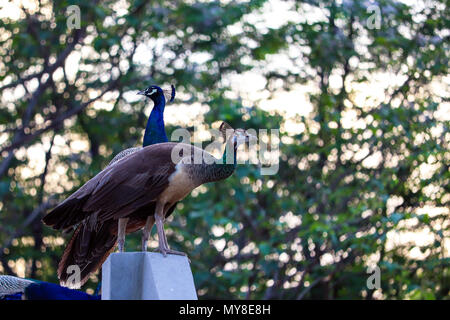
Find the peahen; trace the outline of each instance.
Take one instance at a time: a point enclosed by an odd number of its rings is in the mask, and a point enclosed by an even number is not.
[[[6,275],[0,275],[0,300],[22,300],[23,298],[27,300],[100,300],[100,295],[92,295],[79,291],[59,286],[59,285],[47,282],[20,278]]]
[[[205,183],[223,180],[230,176],[236,168],[236,153],[239,145],[248,141],[252,136],[242,129],[233,129],[225,122],[219,127],[227,144],[222,159],[217,159],[207,152],[194,146],[181,143],[162,143],[148,146],[137,151],[99,173],[44,217],[43,222],[55,229],[66,229],[81,221],[89,221],[90,227],[96,238],[84,243],[79,227],[74,233],[63,255],[58,274],[62,283],[66,283],[67,277],[65,270],[69,265],[79,265],[81,272],[81,285],[86,282],[90,274],[99,268],[118,243],[122,252],[126,234],[143,228],[147,235],[156,221],[159,244],[158,250],[163,254],[186,254],[169,249],[163,226],[164,221],[173,211],[178,201],[182,200],[195,188]],[[181,156],[176,159],[172,158],[172,154]],[[232,134],[226,139],[227,132]]]

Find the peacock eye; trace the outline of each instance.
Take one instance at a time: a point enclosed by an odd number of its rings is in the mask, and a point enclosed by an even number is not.
[[[147,95],[150,96],[157,92],[157,89],[153,88],[150,92],[147,92]]]

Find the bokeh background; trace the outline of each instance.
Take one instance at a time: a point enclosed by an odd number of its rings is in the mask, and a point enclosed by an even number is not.
[[[69,236],[45,227],[40,220],[45,213],[105,167],[115,154],[125,148],[141,145],[146,121],[153,104],[135,93],[151,84],[177,87],[176,101],[166,107],[165,117],[168,135],[177,128],[206,130],[224,119],[236,128],[280,129],[280,168],[276,175],[262,176],[257,165],[240,165],[235,174],[224,182],[202,186],[181,202],[166,226],[171,247],[189,253],[199,298],[264,299],[448,299],[450,286],[449,151],[449,11],[447,0],[307,1],[250,0],[246,1],[45,1],[0,1],[0,273],[57,282],[56,267]],[[80,29],[67,28],[67,7],[78,4],[81,15]],[[368,267],[380,267],[381,288],[367,288]],[[134,251],[140,248],[140,233],[127,237],[126,251]],[[92,293],[99,281],[97,273],[82,289]],[[199,134],[192,141],[207,141],[208,135]],[[153,236],[151,246],[158,246]]]

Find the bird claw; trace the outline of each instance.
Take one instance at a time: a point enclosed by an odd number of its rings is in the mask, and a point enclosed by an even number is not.
[[[165,258],[167,254],[167,251],[165,250],[163,250],[159,248],[156,249],[152,251],[155,252],[161,253]]]
[[[169,254],[184,256],[188,258],[190,264],[190,262],[191,262],[186,253],[170,249],[164,249],[158,248],[154,251],[160,253],[165,257]]]

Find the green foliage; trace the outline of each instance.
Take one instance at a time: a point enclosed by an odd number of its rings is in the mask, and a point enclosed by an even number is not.
[[[175,84],[178,94],[176,102],[207,104],[210,109],[204,116],[204,124],[225,120],[235,127],[262,129],[280,128],[280,169],[275,176],[262,176],[257,165],[239,165],[234,175],[224,182],[206,185],[181,202],[167,225],[170,246],[189,254],[200,298],[319,299],[448,299],[450,282],[449,266],[449,123],[441,111],[449,93],[436,88],[448,73],[448,10],[443,0],[419,9],[391,0],[378,0],[383,20],[379,29],[367,28],[367,1],[310,1],[293,3],[291,10],[299,18],[282,20],[279,25],[255,23],[248,16],[263,18],[259,13],[268,11],[268,1],[199,2],[135,0],[122,9],[119,1],[81,2],[81,30],[67,30],[65,10],[74,1],[56,1],[39,5],[35,11],[22,7],[20,18],[4,18],[0,23],[0,155],[0,272],[56,282],[56,267],[68,237],[41,225],[40,216],[96,174],[121,150],[141,143],[148,112],[147,102],[128,98],[138,90],[151,84]],[[308,98],[314,109],[307,115],[290,117],[279,110],[267,112],[258,107],[261,102],[230,98],[236,90],[228,83],[231,75],[260,72],[265,78],[265,97],[281,89],[294,90],[303,85],[308,87]],[[358,85],[369,87],[380,73],[387,78],[399,75],[400,82],[384,90],[384,98],[375,103],[358,99]],[[381,269],[381,290],[367,289],[367,266],[376,263]],[[426,234],[426,241],[395,241],[396,237],[413,233]],[[137,250],[140,246],[140,233],[127,237],[126,250]],[[99,281],[95,275],[85,287],[92,291]],[[287,122],[294,121],[296,130],[288,130]],[[272,66],[282,56],[283,65]],[[345,117],[353,114],[350,126]],[[377,100],[370,91],[368,100]],[[169,137],[174,126],[167,127]],[[46,166],[35,165],[37,159]],[[85,141],[88,148],[78,146]]]

